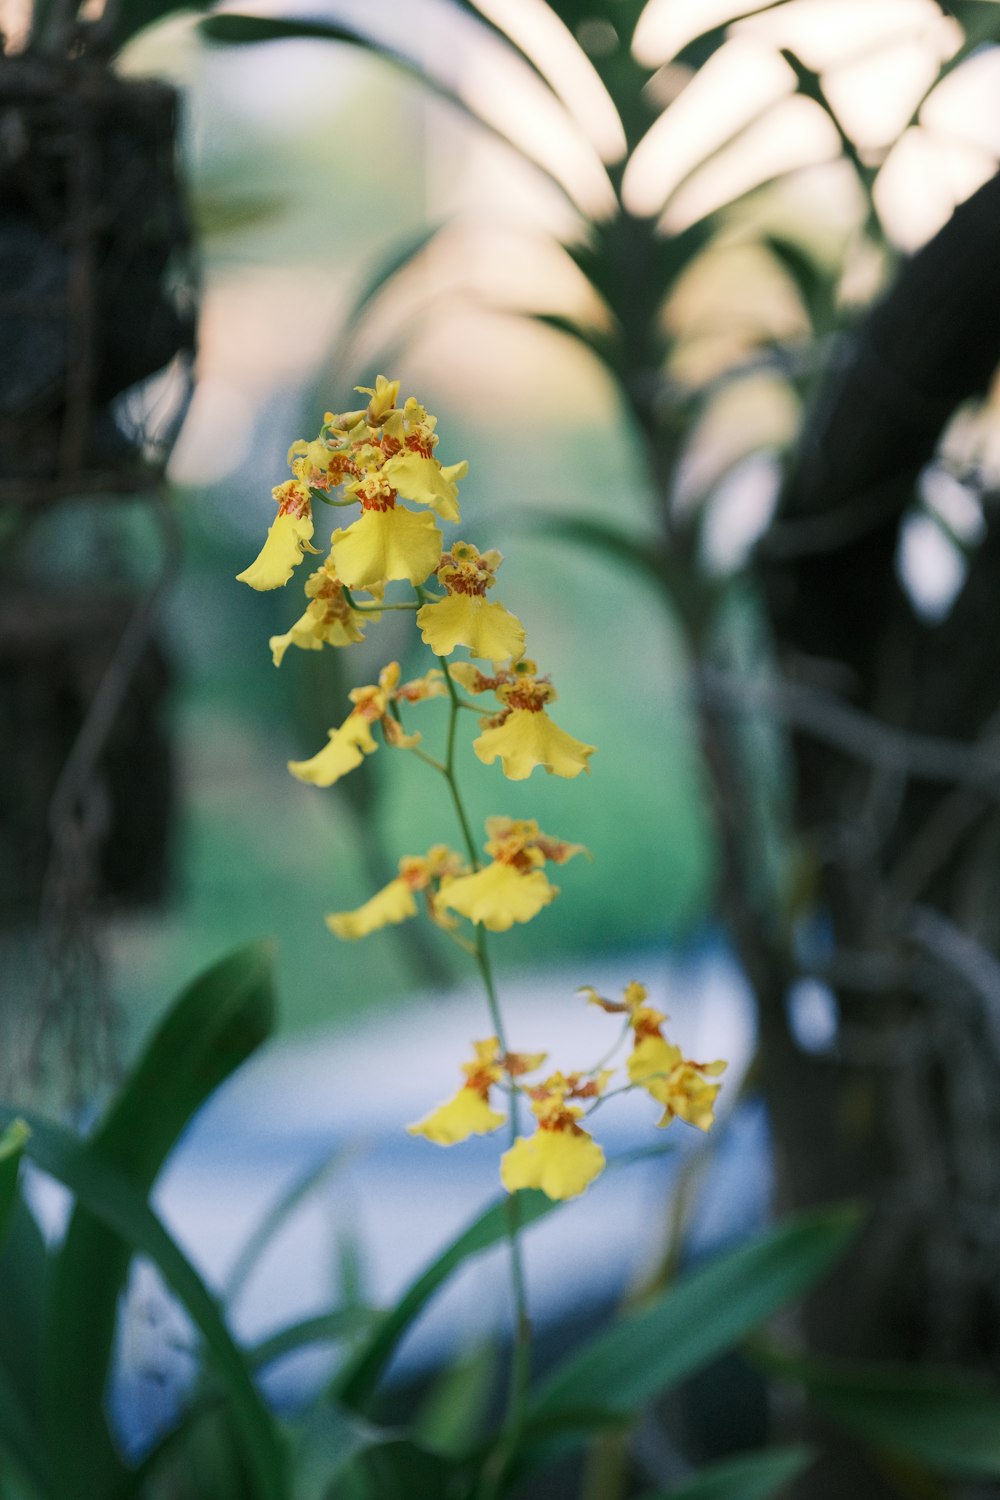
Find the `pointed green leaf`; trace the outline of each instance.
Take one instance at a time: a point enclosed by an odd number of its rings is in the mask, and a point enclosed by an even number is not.
[[[677,1281],[652,1305],[638,1309],[564,1361],[543,1385],[531,1404],[531,1413],[546,1416],[581,1407],[599,1408],[609,1413],[631,1414],[730,1348],[784,1305],[815,1285],[842,1254],[857,1232],[859,1217],[854,1209],[837,1208],[785,1223],[755,1241],[720,1256]]]
[[[23,1119],[15,1119],[0,1136],[0,1246],[4,1242],[18,1199],[20,1165],[29,1131]]]
[[[370,1401],[382,1373],[402,1337],[436,1292],[463,1263],[506,1239],[508,1231],[511,1200],[505,1198],[495,1203],[459,1236],[410,1286],[396,1305],[384,1315],[373,1335],[337,1376],[331,1389],[334,1396],[342,1405],[363,1411]],[[518,1192],[517,1209],[521,1228],[536,1222],[559,1206],[538,1190]]]
[[[911,1460],[942,1476],[1000,1479],[1000,1384],[964,1372],[877,1364],[863,1365],[782,1356],[775,1367],[803,1383],[811,1399],[831,1418],[874,1447]]]
[[[169,1153],[210,1094],[268,1037],[275,1019],[270,950],[255,944],[223,959],[195,980],[175,1001],[89,1142],[90,1149],[102,1164],[113,1167],[145,1197]],[[61,1495],[87,1500],[122,1476],[104,1416],[104,1399],[119,1299],[134,1247],[84,1204],[78,1204],[54,1264],[46,1358],[47,1428]]]
[[[803,1446],[789,1446],[722,1460],[705,1466],[669,1492],[652,1492],[643,1496],[641,1500],[771,1500],[808,1468],[814,1459],[813,1450]]]
[[[255,1500],[286,1500],[284,1481],[284,1453],[276,1424],[254,1386],[247,1359],[234,1343],[215,1300],[197,1272],[130,1181],[75,1135],[40,1117],[26,1115],[31,1132],[24,1152],[40,1169],[65,1186],[88,1211],[134,1251],[148,1256],[186,1309],[203,1338],[207,1354],[225,1388],[235,1432],[239,1438],[248,1482],[248,1495]],[[11,1122],[14,1112],[0,1105],[0,1128]]]

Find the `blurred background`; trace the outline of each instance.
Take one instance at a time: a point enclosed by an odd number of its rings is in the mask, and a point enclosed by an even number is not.
[[[694,1218],[717,1243],[782,1208],[858,1196],[879,1206],[866,1246],[811,1314],[810,1336],[828,1352],[997,1367],[1000,1283],[996,1267],[999,1013],[996,541],[1000,77],[1000,6],[927,0],[593,0],[417,0],[167,14],[122,6],[111,83],[43,77],[17,54],[30,18],[11,6],[0,95],[4,347],[16,352],[0,382],[0,700],[3,706],[0,1077],[6,1099],[83,1114],[108,1093],[180,985],[229,948],[264,935],[275,939],[283,1037],[270,1059],[207,1123],[165,1200],[217,1274],[271,1193],[259,1162],[304,1160],[352,1135],[372,1149],[450,1086],[479,1004],[457,951],[416,924],[338,945],[321,922],[392,876],[398,857],[449,836],[448,808],[416,759],[384,753],[326,792],[287,776],[342,716],[346,692],[393,656],[422,672],[410,633],[390,615],[352,652],[291,653],[276,671],[266,642],[301,613],[300,585],[258,596],[233,581],[259,549],[290,444],[382,371],[438,414],[443,462],[468,458],[462,534],[506,553],[501,592],[560,691],[561,724],[600,750],[590,777],[502,784],[466,751],[462,772],[475,818],[506,811],[592,849],[594,866],[561,871],[562,897],[534,923],[492,945],[519,1026],[547,1007],[554,1043],[586,1035],[570,998],[577,984],[647,978],[694,1048],[731,1057],[730,1113]],[[594,1226],[594,1294],[607,1296],[664,1251],[654,1246],[618,1265]],[[470,1201],[449,1156],[446,1221],[460,1223]],[[379,1192],[422,1167],[403,1136]],[[625,1198],[643,1218],[667,1190],[662,1172]],[[375,1085],[361,1084],[390,1036],[401,1054]],[[402,1273],[390,1240],[384,1250],[386,1286]],[[222,1179],[233,1201],[209,1224]],[[373,1244],[394,1231],[371,1209]]]

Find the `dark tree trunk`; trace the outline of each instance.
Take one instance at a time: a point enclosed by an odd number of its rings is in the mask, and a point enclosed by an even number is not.
[[[957,406],[984,391],[1000,359],[1000,310],[995,273],[1000,260],[1000,178],[994,178],[902,269],[890,291],[852,336],[814,411],[759,561],[767,611],[785,677],[829,684],[874,726],[898,732],[898,765],[824,744],[821,731],[796,735],[797,830],[814,863],[818,908],[830,931],[816,944],[819,966],[827,963],[839,1013],[838,1043],[827,1053],[810,1056],[794,1041],[786,999],[795,966],[751,931],[741,944],[760,997],[766,1086],[774,1124],[781,1195],[787,1207],[858,1197],[870,1205],[871,1221],[856,1251],[807,1308],[807,1329],[812,1348],[838,1356],[923,1359],[1000,1368],[1000,1266],[996,1254],[1000,1191],[1000,963],[1000,811],[995,784],[915,772],[906,754],[916,735],[971,747],[986,731],[1000,699],[1000,527],[986,496],[987,533],[971,560],[966,583],[947,621],[932,628],[917,618],[896,573],[901,524],[913,500],[915,483]],[[844,1452],[808,1481],[809,1500],[893,1494],[889,1481]]]

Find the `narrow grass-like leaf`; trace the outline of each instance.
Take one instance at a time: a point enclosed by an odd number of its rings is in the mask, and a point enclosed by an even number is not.
[[[421,1406],[412,1425],[413,1436],[436,1452],[458,1457],[468,1453],[479,1438],[496,1384],[498,1371],[498,1349],[493,1343],[485,1343],[467,1352],[461,1352],[436,1381]]]
[[[39,1117],[26,1117],[31,1130],[25,1153],[36,1165],[70,1190],[81,1204],[134,1250],[150,1258],[186,1309],[203,1338],[208,1356],[226,1389],[233,1426],[242,1443],[242,1457],[247,1471],[248,1493],[255,1500],[286,1500],[283,1450],[275,1422],[255,1389],[246,1359],[231,1338],[215,1300],[196,1271],[133,1185],[74,1135]],[[11,1121],[13,1112],[0,1106],[0,1128]]]
[[[269,1210],[244,1243],[226,1280],[223,1295],[226,1302],[231,1304],[241,1292],[264,1251],[292,1214],[325,1180],[339,1170],[353,1153],[350,1149],[339,1151],[312,1166],[292,1183]]]
[[[854,1209],[837,1208],[791,1221],[687,1274],[654,1303],[633,1312],[564,1361],[545,1382],[531,1404],[530,1415],[545,1418],[578,1408],[592,1407],[627,1416],[734,1345],[782,1306],[812,1287],[840,1257],[857,1232],[859,1217]]]
[[[670,1491],[651,1492],[642,1496],[640,1500],[770,1500],[808,1469],[815,1456],[813,1450],[804,1446],[788,1446],[722,1460],[705,1466]]]
[[[350,1307],[341,1308],[287,1325],[260,1342],[248,1354],[254,1368],[260,1369],[311,1345],[336,1342],[369,1331],[380,1316],[379,1311],[372,1308]]]
[[[872,1446],[910,1460],[935,1473],[956,1478],[1000,1479],[1000,1384],[964,1372],[886,1364],[852,1364],[782,1355],[764,1360],[766,1366],[803,1384],[811,1400],[831,1418]]]
[[[43,1466],[42,1347],[49,1258],[44,1238],[22,1195],[19,1193],[10,1211],[6,1240],[0,1249],[0,1406],[8,1414],[11,1429],[17,1428],[19,1449],[24,1457],[24,1441],[39,1455],[38,1465]],[[8,1431],[8,1415],[0,1417],[0,1431]]]
[[[385,1313],[374,1333],[338,1375],[331,1388],[332,1395],[344,1406],[361,1411],[366,1410],[383,1371],[402,1337],[436,1292],[460,1266],[470,1259],[504,1240],[508,1230],[510,1203],[506,1198],[495,1203],[455,1240],[410,1286],[394,1307]],[[559,1206],[539,1191],[531,1190],[517,1194],[521,1227],[527,1227]]]
[[[90,1154],[125,1177],[143,1197],[149,1192],[169,1152],[210,1095],[268,1036],[275,1020],[270,950],[264,945],[254,945],[228,956],[194,981],[174,1003],[87,1145]],[[104,1399],[119,1299],[134,1247],[82,1202],[75,1209],[62,1247],[54,1261],[46,1352],[46,1423],[59,1495],[69,1500],[90,1500],[122,1477],[104,1414]]]
[[[24,1120],[15,1119],[0,1136],[0,1246],[4,1242],[18,1198],[20,1164],[29,1132]]]

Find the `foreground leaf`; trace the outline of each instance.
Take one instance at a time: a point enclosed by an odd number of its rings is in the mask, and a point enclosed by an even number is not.
[[[332,1384],[332,1394],[342,1405],[361,1411],[367,1407],[385,1368],[402,1337],[436,1292],[463,1263],[506,1239],[511,1201],[505,1197],[493,1205],[467,1229],[414,1281],[394,1307],[384,1315],[373,1335],[347,1364]],[[539,1220],[558,1206],[539,1191],[531,1190],[517,1194],[520,1224],[523,1228]]]
[[[813,1402],[828,1416],[874,1447],[914,1461],[933,1472],[952,1477],[1000,1478],[1000,1385],[963,1372],[915,1368],[899,1365],[853,1364],[780,1356],[777,1360],[765,1359],[766,1366],[803,1384]]]
[[[18,1193],[20,1165],[29,1131],[23,1119],[14,1119],[0,1137],[0,1246],[4,1242],[18,1199]]]
[[[209,1356],[226,1389],[234,1428],[241,1440],[241,1455],[246,1471],[249,1496],[256,1500],[285,1500],[284,1453],[274,1421],[255,1388],[245,1357],[233,1342],[216,1303],[198,1273],[127,1178],[92,1153],[77,1137],[40,1117],[27,1116],[31,1132],[25,1153],[36,1165],[70,1190],[82,1205],[125,1242],[151,1260],[187,1310],[203,1338]],[[14,1112],[0,1105],[0,1128],[11,1122]]]
[[[270,952],[264,945],[252,945],[217,963],[186,988],[171,1008],[87,1145],[87,1152],[121,1174],[145,1198],[177,1140],[207,1099],[271,1032],[274,1016]],[[47,1428],[61,1496],[90,1500],[109,1488],[111,1477],[122,1477],[103,1411],[118,1305],[134,1246],[82,1203],[77,1205],[54,1265],[46,1359]]]
[[[580,1409],[596,1409],[623,1416],[631,1414],[733,1346],[782,1306],[814,1286],[840,1257],[856,1234],[860,1217],[854,1209],[837,1208],[792,1221],[682,1277],[653,1304],[633,1312],[568,1359],[545,1382],[530,1406],[532,1419],[547,1419]]]
[[[791,1446],[726,1459],[705,1466],[669,1492],[650,1492],[641,1500],[769,1500],[804,1472],[814,1460],[813,1450],[803,1446]]]

